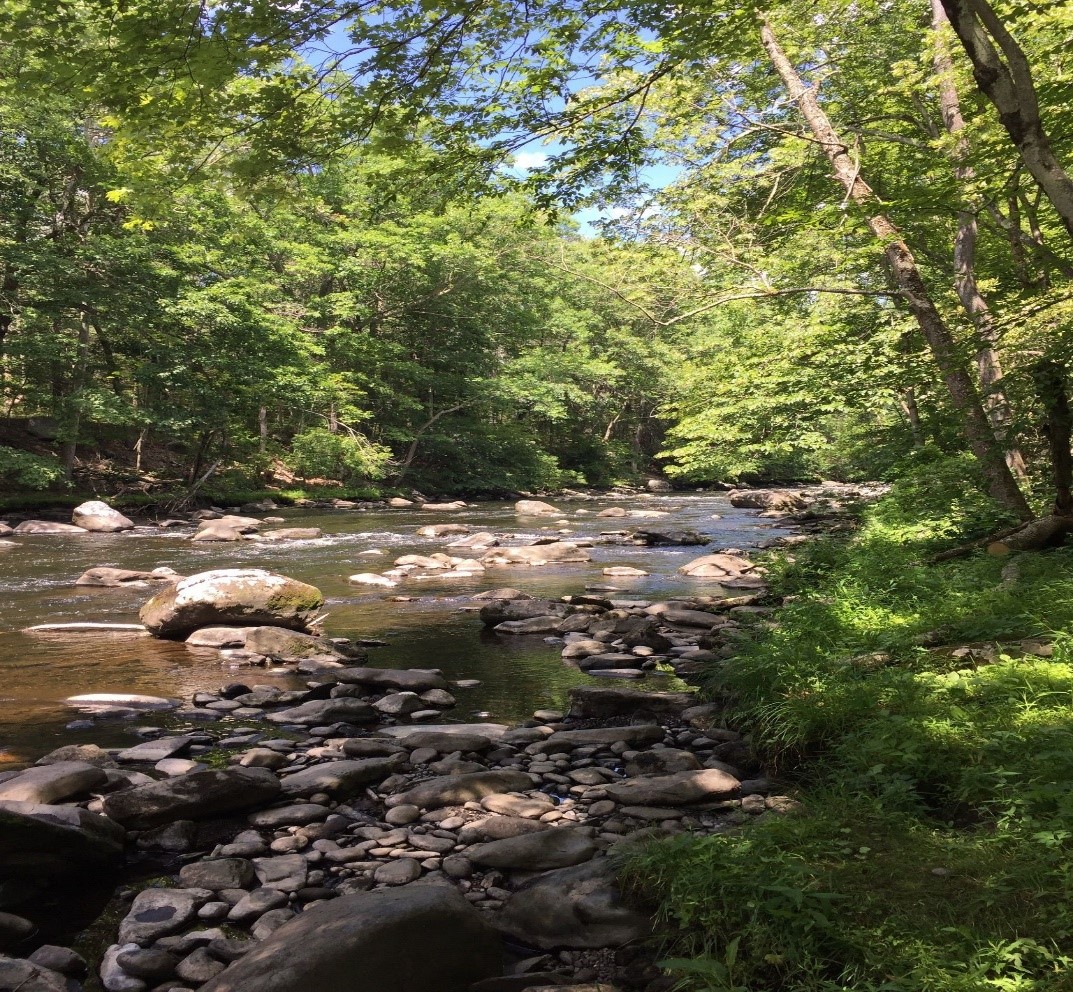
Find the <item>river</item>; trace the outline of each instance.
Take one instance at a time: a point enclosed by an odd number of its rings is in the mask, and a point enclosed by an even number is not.
[[[570,687],[597,681],[560,661],[560,647],[533,636],[506,636],[483,630],[469,597],[483,590],[510,585],[538,597],[555,598],[597,586],[615,586],[617,598],[660,599],[720,592],[714,582],[676,576],[677,567],[702,554],[726,547],[752,549],[787,531],[751,510],[734,509],[723,495],[632,495],[628,500],[559,500],[570,532],[561,537],[600,540],[600,532],[628,528],[695,530],[711,538],[710,547],[654,548],[595,544],[591,563],[538,567],[495,567],[472,579],[409,578],[390,591],[348,584],[351,573],[385,571],[400,554],[440,552],[450,540],[417,537],[419,526],[447,521],[497,533],[504,544],[522,543],[563,529],[554,519],[518,518],[511,503],[484,503],[456,512],[375,509],[271,511],[292,526],[322,528],[321,539],[290,542],[191,543],[189,531],[143,527],[123,534],[21,537],[0,556],[0,770],[17,766],[63,744],[90,742],[106,745],[130,744],[134,727],[154,721],[141,715],[135,723],[101,722],[89,729],[66,729],[79,716],[62,702],[71,695],[94,692],[133,692],[188,699],[193,692],[235,681],[296,687],[300,685],[285,669],[228,668],[215,652],[145,637],[26,634],[23,629],[36,624],[81,621],[133,622],[152,588],[76,588],[75,579],[87,568],[104,565],[135,569],[169,566],[184,575],[219,567],[263,567],[312,583],[326,594],[327,635],[386,640],[387,646],[372,649],[371,665],[440,668],[449,679],[477,679],[481,685],[455,693],[460,701],[451,719],[521,722],[536,709],[563,705]],[[599,510],[616,505],[629,509],[663,511],[670,515],[659,519],[598,518]],[[651,573],[638,578],[606,578],[601,569],[626,564]],[[671,676],[656,674],[633,686],[670,689],[679,685]],[[416,597],[412,602],[391,601],[395,594]]]

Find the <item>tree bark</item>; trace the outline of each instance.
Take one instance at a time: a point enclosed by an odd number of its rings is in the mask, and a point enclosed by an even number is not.
[[[863,178],[845,143],[841,140],[812,90],[807,88],[779,44],[770,23],[764,22],[761,32],[762,42],[776,70],[829,161],[836,179],[843,185],[848,197],[866,212],[868,226],[881,245],[892,276],[929,347],[955,406],[959,410],[970,447],[981,464],[991,495],[1001,504],[1022,519],[1031,519],[1032,513],[997,444],[971,378],[962,366],[953,337],[930,296],[912,253],[895,225],[880,209],[880,200]]]
[[[1071,435],[1073,431],[1073,413],[1071,413],[1066,385],[1065,370],[1053,360],[1045,359],[1036,364],[1033,373],[1036,388],[1045,412],[1045,420],[1041,428],[1050,448],[1053,469],[1056,499],[1054,513],[1058,515],[1073,515],[1073,454],[1071,450]]]
[[[955,292],[978,333],[978,344],[975,359],[985,411],[998,442],[1004,447],[1006,463],[1017,479],[1024,483],[1028,474],[1023,456],[1013,438],[1011,405],[1001,383],[1003,372],[997,346],[999,334],[989,305],[979,288],[975,272],[978,227],[976,214],[962,206],[958,212],[958,226],[953,252]],[[969,148],[963,133],[965,126],[953,77],[953,64],[942,31],[949,22],[940,0],[932,0],[933,29],[936,33],[934,67],[939,86],[941,115],[947,132],[956,139],[954,176],[960,185],[975,179],[975,170],[965,162]]]
[[[1028,170],[1052,203],[1069,235],[1073,240],[1073,181],[1055,157],[1049,137],[1042,125],[1037,95],[1029,64],[1025,54],[986,0],[941,0],[947,15],[973,66],[973,76],[980,90],[997,109],[1000,121],[1018,150]]]

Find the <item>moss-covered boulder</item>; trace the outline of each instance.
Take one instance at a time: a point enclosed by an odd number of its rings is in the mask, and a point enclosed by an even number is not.
[[[202,626],[273,626],[306,632],[316,618],[323,603],[323,595],[316,587],[263,569],[247,568],[243,569],[218,569],[192,575],[160,591],[141,608],[140,618],[150,632],[161,638],[182,639]]]

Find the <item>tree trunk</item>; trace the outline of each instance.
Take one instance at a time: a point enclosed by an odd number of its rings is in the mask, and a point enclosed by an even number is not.
[[[259,440],[259,454],[264,455],[266,450],[268,435],[268,427],[267,410],[265,406],[261,405],[258,410]]]
[[[955,406],[961,413],[964,429],[972,451],[980,462],[992,496],[1021,519],[1031,519],[1032,513],[996,442],[971,378],[961,365],[954,340],[932,300],[911,252],[896,226],[879,208],[879,199],[860,175],[860,170],[819,104],[813,91],[807,88],[779,44],[770,24],[765,22],[762,27],[762,42],[775,68],[829,161],[835,176],[845,189],[848,197],[868,213],[868,226],[881,245],[892,276],[931,351]]]
[[[958,214],[958,228],[954,245],[955,291],[976,330],[979,341],[975,359],[986,414],[999,443],[1004,447],[1006,463],[1017,479],[1023,482],[1027,479],[1027,471],[1022,453],[1013,441],[1012,416],[1009,400],[1001,383],[1003,372],[997,349],[998,333],[989,305],[979,288],[975,275],[975,263],[978,229],[976,214],[962,206]],[[948,22],[941,0],[932,0],[933,29],[936,33],[934,67],[939,84],[941,114],[947,132],[956,139],[954,175],[959,184],[970,183],[975,177],[974,169],[965,163],[969,146],[963,134],[965,125],[956,88],[953,81],[953,64],[941,31]]]
[[[1071,435],[1073,431],[1073,417],[1071,413],[1067,391],[1065,370],[1053,360],[1046,359],[1037,363],[1032,372],[1037,391],[1044,408],[1045,416],[1042,432],[1048,441],[1053,467],[1056,498],[1054,512],[1058,515],[1073,515],[1073,455],[1071,451]]]
[[[1052,203],[1068,233],[1073,239],[1073,180],[1064,170],[1054,155],[1049,137],[1042,125],[1037,95],[1028,61],[1020,47],[986,0],[942,0],[942,5],[973,66],[973,76],[980,90],[997,109],[1000,121],[1018,150],[1028,170]]]

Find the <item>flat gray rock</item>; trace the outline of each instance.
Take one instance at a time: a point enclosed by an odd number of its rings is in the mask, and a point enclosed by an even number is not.
[[[279,779],[269,769],[233,767],[229,769],[200,771],[128,789],[106,796],[102,804],[105,814],[120,823],[135,828],[142,829],[181,819],[197,819],[241,811],[267,804],[279,796],[281,789]]]
[[[34,880],[60,875],[69,876],[83,869],[93,869],[116,862],[122,857],[125,832],[119,824],[105,817],[74,806],[56,806],[14,801],[0,801],[0,878],[30,878]]]
[[[117,756],[117,760],[125,762],[138,762],[153,763],[182,754],[192,745],[192,738],[185,736],[159,738],[143,742],[120,751]]]
[[[345,798],[362,791],[368,785],[379,782],[395,771],[405,758],[400,755],[379,758],[335,760],[323,763],[283,777],[281,783],[284,796],[301,796],[324,792],[336,798]]]
[[[497,869],[515,869],[531,871],[561,868],[579,864],[590,860],[596,855],[598,848],[590,837],[575,828],[562,827],[502,839],[472,846],[466,852],[466,857],[475,864]]]
[[[215,891],[226,889],[247,889],[254,883],[255,877],[254,866],[249,860],[240,858],[224,858],[193,862],[184,866],[179,873],[179,882],[183,887],[209,889]]]
[[[449,805],[460,804],[473,800],[479,800],[494,793],[531,790],[534,786],[533,780],[528,774],[507,770],[498,770],[439,777],[420,783],[408,791],[388,797],[385,804],[390,807],[404,804],[417,806],[423,809],[434,809]]]
[[[118,939],[120,944],[134,943],[146,947],[159,937],[178,932],[196,918],[196,911],[200,901],[198,895],[186,889],[172,889],[150,888],[142,891],[135,898],[127,915],[120,924]]]
[[[31,767],[0,784],[0,801],[11,801],[44,804],[50,804],[85,793],[105,783],[108,777],[103,769],[94,764],[77,761],[67,761]]]
[[[441,675],[426,671],[410,669],[386,669],[367,667],[350,667],[332,670],[328,674],[331,680],[345,684],[355,684],[377,689],[403,691],[410,691],[418,693],[437,688],[448,689],[448,683]]]
[[[609,798],[625,805],[650,806],[676,806],[699,801],[725,799],[737,794],[741,785],[738,780],[725,772],[715,769],[701,769],[660,776],[642,776],[608,785],[606,791]]]
[[[315,726],[340,722],[355,724],[375,723],[379,718],[376,710],[369,704],[360,699],[345,697],[323,700],[312,700],[294,707],[269,713],[265,719],[276,724],[294,724],[306,726]]]

